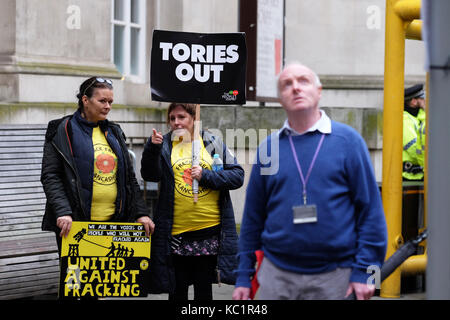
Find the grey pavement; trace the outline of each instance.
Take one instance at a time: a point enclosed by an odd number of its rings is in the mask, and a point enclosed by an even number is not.
[[[217,284],[213,284],[213,300],[232,300],[232,294],[235,286],[223,284],[219,287]],[[403,294],[398,298],[384,298],[377,296],[372,297],[371,300],[422,300],[426,299],[426,292],[421,292],[419,293],[411,293]],[[151,294],[144,298],[136,298],[142,300],[168,300],[168,294]],[[190,286],[189,291],[189,300],[193,300],[193,288],[194,287]]]
[[[221,284],[219,287],[217,284],[213,284],[213,300],[232,300],[232,295],[234,288],[235,287],[231,285]],[[168,294],[150,294],[145,298],[136,298],[139,300],[168,300]],[[189,288],[188,296],[189,300],[193,300],[193,288],[191,285]]]
[[[213,300],[231,300],[233,290],[235,286],[222,284],[220,287],[215,283],[213,286]],[[371,300],[409,300],[426,300],[426,292],[421,292],[419,293],[411,293],[403,294],[398,298],[384,298],[377,296],[372,297]],[[126,298],[132,300],[168,300],[168,294],[151,294],[146,297],[138,298]],[[55,300],[57,295],[41,295],[33,298],[33,300]],[[192,286],[189,289],[189,299],[193,301],[193,291]],[[104,298],[101,300],[116,300],[121,298]]]

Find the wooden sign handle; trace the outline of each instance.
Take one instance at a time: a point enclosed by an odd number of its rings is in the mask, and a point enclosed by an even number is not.
[[[196,107],[194,123],[194,137],[192,145],[192,166],[197,165],[199,165],[200,145],[201,147],[200,138],[200,104],[197,104]],[[193,198],[194,203],[197,203],[198,199],[198,188],[199,182],[195,178],[192,182]]]

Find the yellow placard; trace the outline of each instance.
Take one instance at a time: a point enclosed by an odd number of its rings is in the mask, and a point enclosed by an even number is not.
[[[146,290],[148,270],[150,263],[150,238],[145,236],[145,230],[140,223],[73,222],[70,232],[62,241],[61,254],[61,273],[59,294],[61,298],[108,297],[135,297],[148,295]]]

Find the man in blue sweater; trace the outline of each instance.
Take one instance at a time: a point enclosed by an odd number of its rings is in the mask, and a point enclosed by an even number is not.
[[[255,271],[255,250],[263,250],[264,257],[257,276],[259,287],[257,294],[258,299],[342,299],[353,291],[358,299],[370,299],[376,288],[368,283],[375,266],[381,267],[385,257],[387,240],[386,226],[380,194],[375,179],[367,147],[361,136],[351,127],[331,120],[319,107],[322,87],[318,76],[306,66],[296,63],[287,66],[280,75],[278,81],[279,100],[287,115],[283,128],[277,133],[270,136],[259,146],[257,160],[253,167],[248,185],[239,245],[239,265],[233,299],[248,299],[250,295],[251,281]],[[278,150],[268,155],[267,150]]]

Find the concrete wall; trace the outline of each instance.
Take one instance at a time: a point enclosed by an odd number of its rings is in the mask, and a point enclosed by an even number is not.
[[[72,61],[77,62],[96,62],[101,64],[110,60],[110,49],[111,33],[103,31],[110,21],[110,1],[106,0],[96,1],[79,1],[29,0],[16,0],[16,13],[17,37],[16,54],[22,56],[38,56],[47,62],[55,63],[59,61],[64,62]],[[71,4],[76,4],[80,10],[80,28],[68,28],[68,22],[69,15],[67,11]]]
[[[154,28],[166,30],[194,32],[216,33],[225,32],[238,32],[238,0],[229,0],[225,1],[221,0],[154,0],[155,8],[159,13]]]
[[[385,0],[360,0],[356,1],[340,0],[325,1],[305,0],[300,1],[286,0],[286,59],[298,59],[314,68],[321,75],[357,75],[362,76],[367,75],[371,76],[375,75],[382,76],[384,72]],[[418,41],[407,41],[406,50],[406,73],[410,75],[424,75],[423,64],[424,50],[423,43]]]

